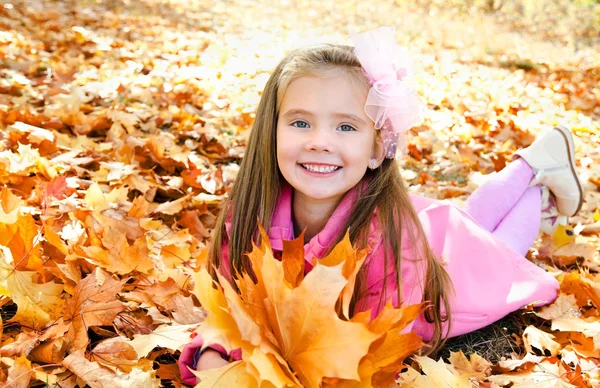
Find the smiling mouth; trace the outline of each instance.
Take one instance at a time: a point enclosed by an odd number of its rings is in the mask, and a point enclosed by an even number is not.
[[[330,173],[336,171],[341,168],[340,166],[322,165],[304,164],[300,164],[300,166],[306,170],[316,173]]]

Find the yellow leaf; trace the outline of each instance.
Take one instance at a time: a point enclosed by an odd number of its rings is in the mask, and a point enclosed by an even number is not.
[[[400,374],[400,387],[415,388],[445,387],[462,388],[471,388],[472,384],[467,376],[458,376],[450,371],[451,366],[444,363],[442,359],[436,362],[430,358],[426,357],[416,356],[414,358],[419,364],[424,375],[409,367],[407,371]]]
[[[258,388],[258,384],[255,378],[247,372],[245,363],[241,361],[237,361],[216,369],[210,369],[200,372],[193,371],[195,375],[201,379],[200,384],[196,385],[196,388],[211,387],[223,387]]]
[[[282,387],[293,386],[297,384],[294,378],[287,375],[276,357],[272,354],[266,354],[256,348],[248,359],[248,363],[261,372],[260,382],[267,381],[278,387]]]
[[[349,281],[342,293],[340,304],[343,317],[349,318],[349,308],[356,281],[356,277],[366,257],[367,251],[366,249],[358,251],[353,248],[350,241],[349,231],[347,231],[342,241],[336,245],[329,255],[319,260],[319,264],[329,266],[335,266],[343,262],[342,270],[342,274]],[[313,260],[313,264],[316,260],[316,259]]]
[[[174,201],[161,203],[154,209],[153,214],[162,214],[173,215],[182,211],[186,203],[191,196],[191,194],[188,194]]]
[[[64,301],[60,296],[63,291],[63,285],[50,282],[42,284],[35,283],[34,280],[37,276],[37,272],[27,271],[20,271],[15,269],[11,252],[6,247],[0,246],[0,293],[4,295],[9,296],[18,307],[16,315],[10,319],[11,322],[17,322],[30,327],[41,328],[52,319],[58,318],[61,314]]]
[[[21,207],[23,205],[23,201],[17,196],[13,194],[11,190],[5,187],[4,187],[0,193],[0,223],[5,224],[14,224],[17,220],[19,216]]]
[[[268,251],[263,261],[262,274],[272,284],[265,287],[270,304],[266,306],[275,334],[278,338],[283,357],[287,360],[305,386],[318,387],[324,376],[359,380],[357,366],[360,360],[368,351],[369,346],[378,336],[368,331],[364,325],[340,320],[335,314],[336,301],[347,282],[339,266],[331,267],[317,264],[297,288],[293,289],[282,286],[284,277],[281,263],[274,258]]]
[[[575,235],[571,226],[567,225],[563,225],[559,224],[556,229],[552,235],[552,244],[555,249],[567,245],[575,240]]]
[[[594,221],[596,222],[600,221],[600,208],[597,208],[594,213],[593,216]]]
[[[87,189],[84,201],[90,210],[101,211],[109,208],[111,203],[118,203],[129,202],[127,197],[128,191],[127,187],[115,188],[105,195],[100,186],[95,182]]]
[[[130,345],[136,352],[139,358],[147,356],[149,352],[157,346],[174,350],[182,350],[189,341],[191,332],[189,331],[196,327],[196,324],[186,325],[162,325],[157,328],[148,334],[135,334],[133,340],[125,343]]]
[[[206,343],[219,343],[229,351],[235,349],[241,340],[240,332],[233,317],[229,314],[229,310],[227,301],[220,285],[216,284],[217,289],[213,288],[214,281],[206,269],[202,270],[193,274],[194,283],[194,287],[193,291],[206,311],[207,315],[206,319],[199,329],[199,331]]]

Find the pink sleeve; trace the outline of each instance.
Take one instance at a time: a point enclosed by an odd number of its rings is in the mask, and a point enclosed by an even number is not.
[[[197,359],[196,355],[199,354],[204,342],[200,335],[196,335],[189,344],[187,344],[181,353],[178,362],[182,382],[189,385],[196,385],[196,376],[187,368],[196,369]],[[227,352],[221,345],[213,344],[206,347],[221,353],[221,354],[224,359],[241,360],[241,349],[235,349],[229,355]]]

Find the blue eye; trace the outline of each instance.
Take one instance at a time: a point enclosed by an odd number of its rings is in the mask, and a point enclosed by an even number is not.
[[[346,132],[355,131],[356,129],[350,125],[344,124],[339,127],[339,128],[343,128],[340,130]]]
[[[307,126],[298,126],[300,127],[296,126],[296,127],[301,128],[308,128],[308,124],[304,121],[298,120],[300,121],[296,121],[290,125],[295,126],[294,124],[303,124]]]

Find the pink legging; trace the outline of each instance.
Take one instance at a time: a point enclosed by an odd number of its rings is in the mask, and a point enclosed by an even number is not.
[[[509,246],[515,251],[525,255],[537,237],[539,232],[541,216],[541,191],[539,186],[528,187],[534,176],[533,169],[522,159],[517,159],[508,165],[501,171],[497,173],[472,193],[464,206],[464,210],[472,216],[478,223],[489,231],[497,238]]]

